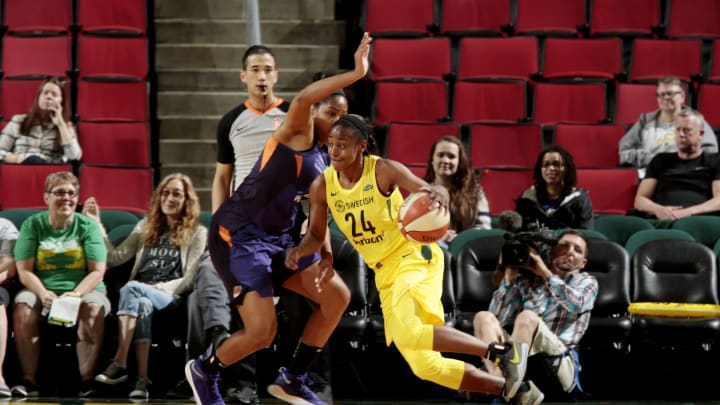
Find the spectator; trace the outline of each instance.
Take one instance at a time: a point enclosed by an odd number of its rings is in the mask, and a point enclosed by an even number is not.
[[[18,236],[18,231],[12,222],[4,218],[0,218],[0,398],[7,398],[11,396],[11,392],[3,376],[3,366],[7,347],[8,329],[7,308],[10,302],[10,296],[8,291],[4,286],[16,275],[16,269],[13,257],[13,249]]]
[[[0,162],[22,164],[58,164],[65,163],[71,160],[80,160],[82,153],[75,131],[70,119],[69,101],[65,94],[64,83],[58,78],[48,78],[41,83],[33,105],[27,113],[13,116],[0,134]]]
[[[686,109],[679,113],[675,119],[677,152],[659,153],[649,164],[645,178],[639,184],[635,199],[634,208],[662,220],[673,220],[692,215],[716,213],[720,210],[720,160],[717,154],[706,153],[702,147],[702,138],[709,136],[703,131],[704,119],[702,114],[694,110]]]
[[[137,366],[137,379],[129,398],[148,399],[151,382],[148,377],[148,361],[150,349],[153,311],[164,309],[181,296],[188,294],[192,289],[200,258],[207,244],[207,230],[199,221],[200,208],[199,201],[190,178],[183,174],[175,173],[167,176],[160,182],[152,196],[148,216],[139,222],[128,237],[117,248],[105,237],[105,244],[108,250],[108,263],[110,267],[119,265],[134,257],[134,265],[130,274],[130,281],[121,288],[117,314],[119,333],[117,350],[111,363],[104,371],[95,377],[96,381],[105,384],[114,385],[127,380],[127,359],[131,344],[134,343]],[[84,204],[84,212],[100,224],[99,208],[95,199],[91,197]]]
[[[104,335],[104,318],[110,311],[110,305],[103,280],[106,268],[107,252],[101,231],[96,222],[84,215],[75,213],[79,194],[78,180],[71,172],[56,172],[48,176],[45,183],[44,199],[49,209],[30,216],[23,222],[14,250],[14,255],[19,279],[24,287],[14,298],[13,322],[16,347],[22,371],[23,383],[12,388],[13,396],[26,397],[38,397],[36,377],[39,356],[40,322],[45,320],[53,301],[60,297],[81,297],[81,302],[77,322],[77,354],[81,383],[79,395],[85,397],[93,394],[93,378]]]
[[[593,213],[591,200],[586,189],[577,188],[577,173],[572,155],[565,149],[558,145],[553,145],[544,149],[539,155],[534,168],[534,185],[524,191],[516,201],[516,211],[522,216],[523,222],[522,227],[526,230],[534,226],[545,227],[552,229],[572,228],[581,229],[593,229]]]
[[[675,77],[670,76],[662,79],[658,82],[656,90],[659,109],[654,111],[642,114],[639,119],[624,136],[620,141],[619,146],[620,164],[637,167],[641,178],[645,176],[645,169],[654,156],[660,153],[677,151],[677,146],[675,140],[676,135],[675,118],[678,113],[688,108],[685,104],[686,96],[681,80]],[[702,124],[705,134],[702,143],[702,149],[709,154],[718,152],[717,138],[708,123],[703,120]]]
[[[476,175],[473,170],[466,150],[458,138],[453,136],[444,136],[436,141],[431,148],[424,180],[433,185],[443,185],[450,193],[450,203],[449,207],[451,218],[451,226],[442,240],[446,246],[451,242],[458,233],[470,228],[491,229],[488,201]]]
[[[576,379],[579,363],[576,348],[589,325],[590,317],[598,291],[598,283],[594,276],[582,271],[587,261],[587,240],[580,231],[568,230],[559,239],[558,243],[553,247],[549,263],[545,263],[537,251],[530,251],[531,259],[527,271],[499,265],[498,270],[504,273],[499,286],[493,294],[488,311],[478,312],[474,318],[474,335],[485,341],[511,341],[529,344],[530,356],[542,353],[546,355],[553,372],[565,392],[571,392],[577,385]],[[488,372],[501,377],[501,371],[494,362],[483,359]]]

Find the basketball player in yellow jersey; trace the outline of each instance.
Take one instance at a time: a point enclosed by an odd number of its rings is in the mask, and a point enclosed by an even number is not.
[[[447,209],[449,194],[443,186],[432,186],[412,174],[409,169],[397,162],[367,154],[368,144],[372,139],[363,118],[355,115],[348,115],[339,119],[330,130],[327,146],[332,165],[314,181],[310,189],[310,222],[308,231],[297,247],[287,250],[286,267],[296,269],[299,258],[319,250],[325,238],[329,208],[339,228],[374,271],[384,317],[387,344],[394,343],[415,374],[420,378],[454,389],[505,396],[514,404],[538,405],[544,396],[532,382],[523,382],[527,361],[528,345],[509,342],[504,344],[488,343],[455,329],[444,325],[444,314],[441,301],[443,270],[443,253],[436,244],[424,246],[407,240],[399,231],[397,218],[402,199],[398,187],[411,192],[428,191],[433,204],[439,204],[441,209]],[[468,363],[443,357],[440,352],[453,352],[485,357],[500,363],[504,377],[494,376]]]

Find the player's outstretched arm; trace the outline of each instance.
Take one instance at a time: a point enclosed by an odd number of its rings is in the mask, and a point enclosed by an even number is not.
[[[329,240],[327,238],[328,208],[327,204],[325,179],[323,175],[319,175],[313,182],[310,189],[310,207],[308,228],[307,232],[298,245],[288,250],[285,263],[286,267],[293,270],[297,269],[297,261],[302,257],[322,249],[323,255],[328,253]]]

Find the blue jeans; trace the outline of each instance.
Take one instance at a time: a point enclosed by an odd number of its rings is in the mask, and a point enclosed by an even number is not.
[[[147,341],[151,340],[151,336],[152,316],[153,310],[161,310],[168,306],[174,299],[173,295],[155,288],[148,284],[131,280],[120,289],[120,294],[117,315],[125,315],[137,318],[136,323],[136,327],[133,338],[134,342]]]

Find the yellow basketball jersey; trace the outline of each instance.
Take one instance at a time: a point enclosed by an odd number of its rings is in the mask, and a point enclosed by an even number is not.
[[[376,182],[375,169],[379,156],[364,156],[364,166],[362,176],[352,189],[345,189],[340,185],[338,172],[331,166],[324,171],[324,175],[326,183],[326,196],[329,208],[339,229],[353,245],[371,268],[376,269],[376,265],[389,255],[401,247],[410,243],[400,232],[397,221],[399,209],[403,199],[398,189],[394,190],[389,197],[382,194]]]

